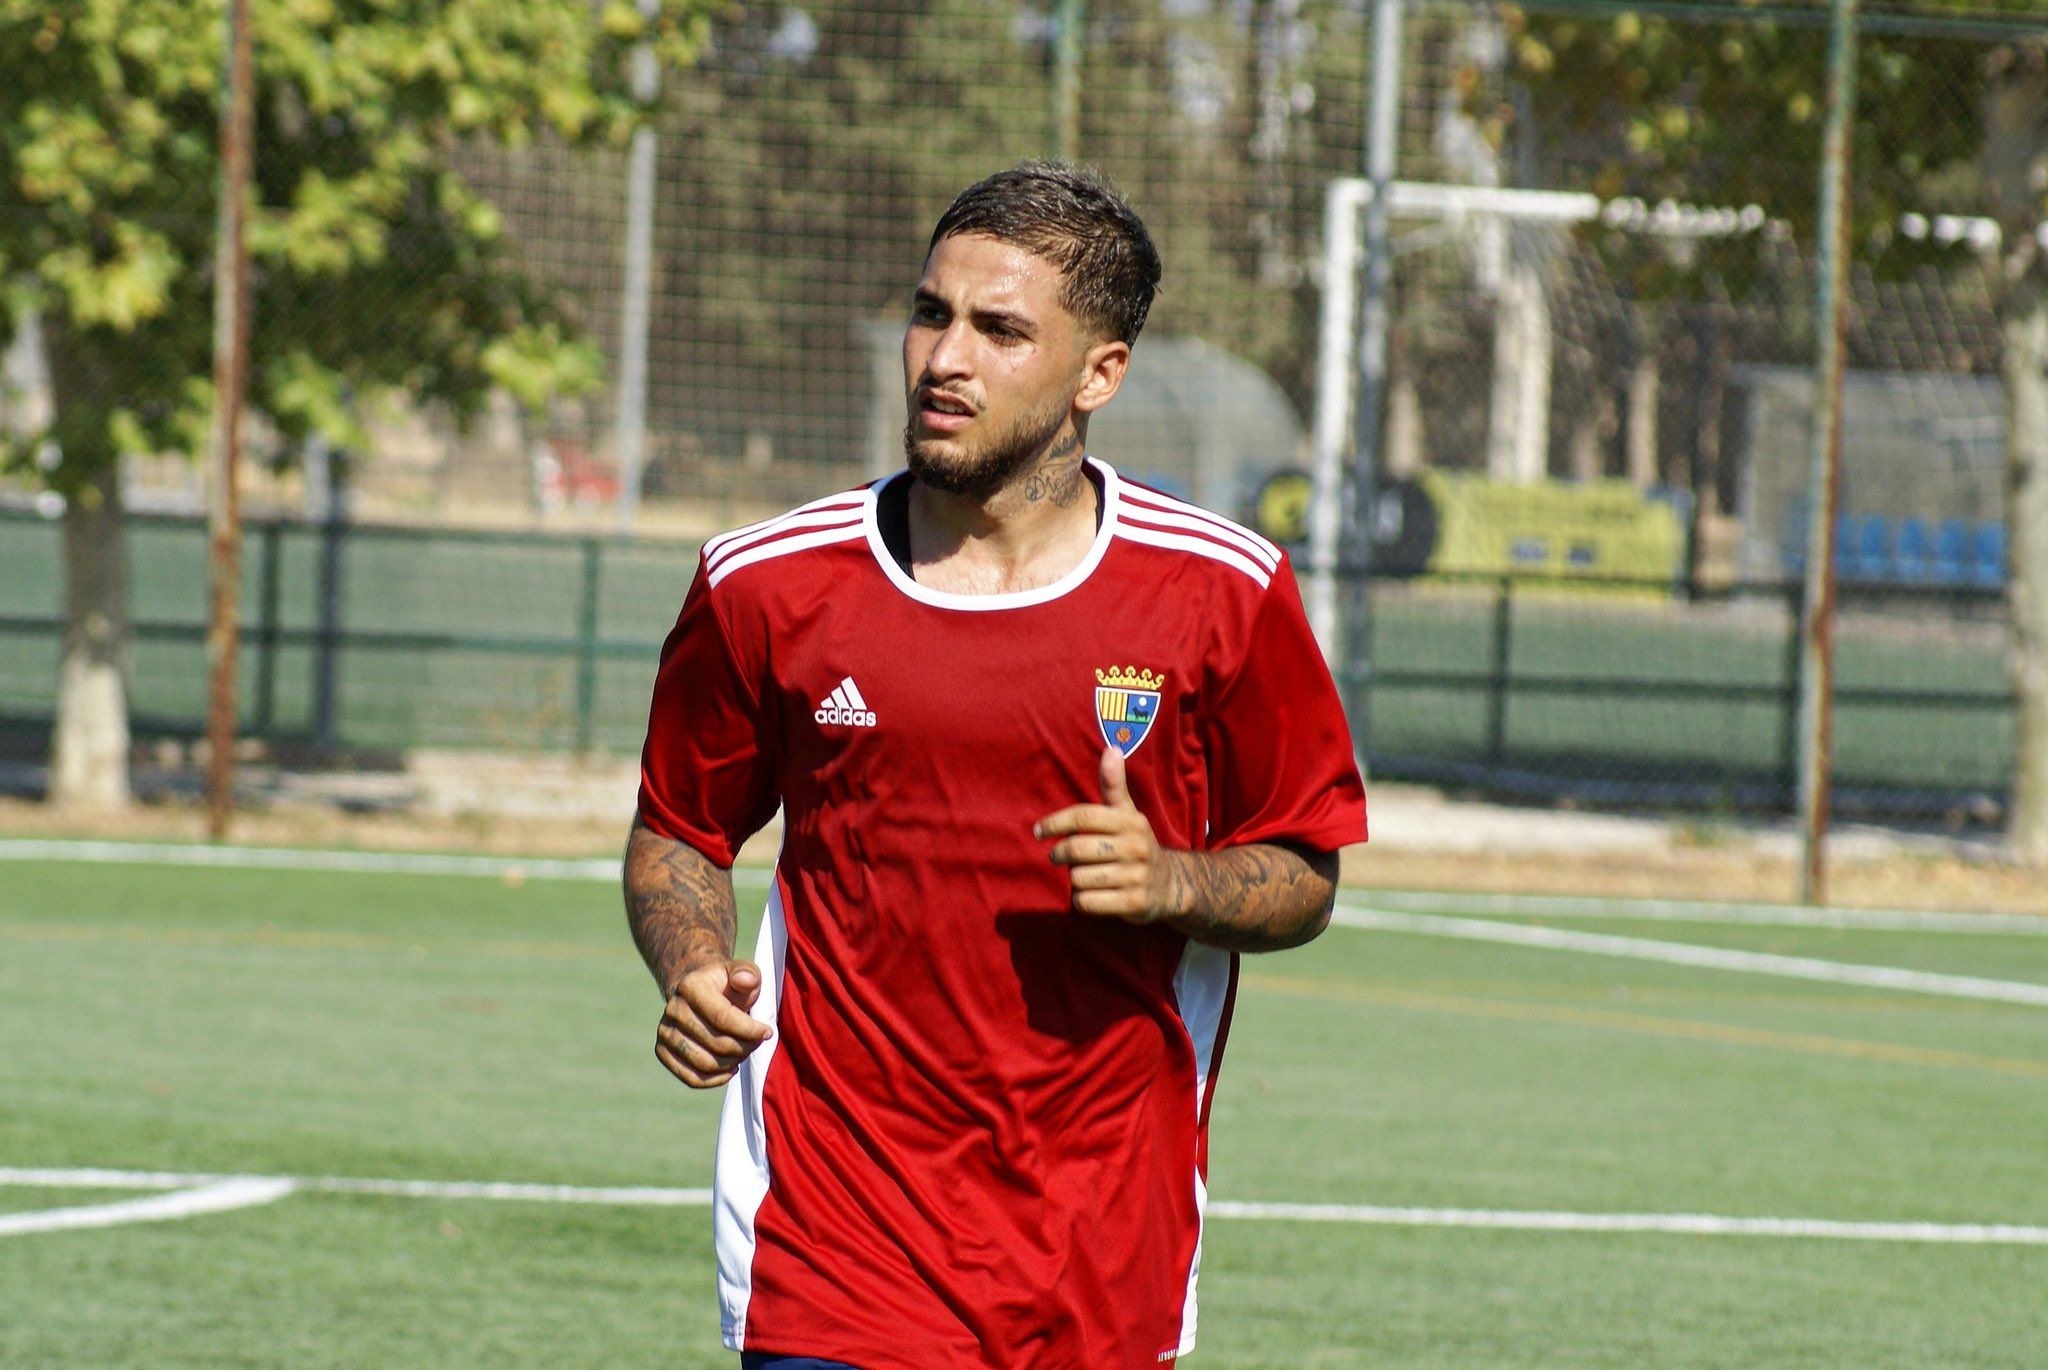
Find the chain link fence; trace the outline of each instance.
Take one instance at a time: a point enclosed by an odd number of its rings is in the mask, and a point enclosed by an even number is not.
[[[1079,20],[1077,154],[1120,182],[1160,239],[1166,281],[1124,393],[1096,424],[1091,445],[1125,471],[1299,542],[1318,396],[1327,196],[1365,162],[1372,0],[812,1],[721,8],[698,64],[668,77],[658,140],[639,529],[674,542],[412,542],[364,528],[348,540],[352,577],[385,555],[406,572],[347,617],[365,652],[414,663],[386,683],[343,671],[342,745],[630,746],[633,729],[589,701],[635,695],[697,537],[864,478],[900,461],[899,326],[931,223],[956,189],[991,170],[1059,147],[1060,24]],[[1608,556],[1602,534],[1522,529],[1497,509],[1379,575],[1370,601],[1373,675],[1353,680],[1361,737],[1379,772],[1644,803],[1787,801],[1784,724],[1805,521],[1826,4],[1666,3],[1641,13],[1601,0],[1511,5],[1410,0],[1400,55],[1398,177],[1425,189],[1396,211],[1381,471],[1391,481],[1613,487],[1677,531],[1654,555]],[[2039,0],[1864,4],[1845,442],[1843,762],[1848,789],[1912,808],[1994,808],[2011,773],[2001,310],[2021,248],[1999,189],[2016,102],[2048,98],[2034,77],[2048,22]],[[616,461],[628,159],[623,147],[511,146],[471,134],[452,147],[450,195],[502,230],[494,249],[604,361],[603,382],[526,409],[500,393],[472,416],[389,396],[319,396],[259,434],[252,507],[283,521],[323,514],[332,462],[305,434],[328,402],[352,407],[352,506],[360,523],[482,524],[530,533],[609,527],[622,494]],[[469,299],[422,317],[399,298],[430,287],[451,243],[422,227],[396,236],[378,293],[343,295],[285,271],[256,281],[256,365],[289,370],[290,352],[264,348],[264,317],[314,317],[338,329],[461,328]],[[10,524],[0,628],[0,707],[44,718],[55,679],[56,552]],[[274,687],[310,711],[320,624],[305,605],[321,533],[278,524]],[[0,421],[27,432],[48,416],[52,371],[92,362],[25,313],[8,357]],[[200,583],[139,550],[171,527],[138,523],[132,572],[138,620],[198,621]],[[159,726],[199,710],[197,647],[171,665],[137,647],[138,707]],[[191,463],[130,462],[130,508],[170,514],[200,507]],[[206,178],[165,178],[164,231],[203,238],[213,215]],[[376,698],[419,695],[422,681],[452,702],[368,722]],[[319,719],[249,703],[245,719],[317,737]],[[591,546],[599,547],[601,628],[582,618]],[[1578,576],[1645,583],[1628,593],[1588,593]],[[265,603],[259,556],[243,603]],[[455,608],[424,585],[469,587]],[[479,678],[507,698],[478,706]]]

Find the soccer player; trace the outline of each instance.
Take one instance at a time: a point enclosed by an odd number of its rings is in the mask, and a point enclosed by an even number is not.
[[[1091,172],[1030,162],[965,189],[937,223],[904,333],[907,470],[709,541],[658,669],[625,881],[633,936],[666,997],[655,1054],[686,1085],[726,1091],[716,1158],[714,1226],[724,1338],[748,1369],[830,1365],[886,1370],[968,1367],[1112,1370],[1168,1364],[1193,1346],[1210,1103],[1233,1006],[1239,953],[1300,945],[1328,923],[1340,847],[1366,838],[1364,796],[1345,721],[1282,551],[1228,520],[1129,481],[1084,448],[1090,416],[1115,397],[1160,277],[1159,258],[1138,216]],[[735,954],[734,853],[781,806],[784,838],[754,956]]]

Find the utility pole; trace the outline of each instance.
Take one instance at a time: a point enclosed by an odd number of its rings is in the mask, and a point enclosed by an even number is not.
[[[1353,482],[1348,507],[1351,556],[1343,679],[1353,733],[1362,761],[1370,750],[1371,649],[1370,592],[1371,558],[1383,412],[1387,383],[1391,305],[1391,200],[1398,159],[1400,90],[1404,34],[1404,0],[1374,0],[1371,27],[1371,84],[1365,159],[1368,194],[1364,208],[1364,263],[1354,435]]]
[[[245,227],[246,199],[251,179],[253,128],[253,54],[248,0],[228,0],[219,141],[220,176],[215,262],[214,327],[214,407],[208,479],[210,616],[207,640],[210,675],[208,734],[210,752],[206,787],[210,835],[216,842],[226,838],[234,806],[237,665],[240,641],[238,613],[241,540],[239,481],[241,419],[247,376],[249,290]]]
[[[1836,588],[1835,545],[1839,511],[1847,264],[1851,217],[1847,201],[1857,69],[1856,30],[1858,0],[1831,0],[1827,99],[1821,184],[1816,319],[1820,330],[1815,372],[1815,413],[1810,436],[1807,502],[1809,512],[1802,607],[1799,718],[1799,795],[1804,828],[1800,897],[1805,904],[1827,903],[1825,849],[1831,798],[1834,637]]]
[[[1053,115],[1054,143],[1057,157],[1070,162],[1078,160],[1080,153],[1081,60],[1085,8],[1083,0],[1057,0],[1055,14]]]
[[[655,109],[660,87],[659,66],[651,39],[644,39],[633,49],[630,90],[641,109],[641,119],[632,136],[629,156],[626,255],[621,313],[620,372],[614,427],[618,477],[617,529],[621,535],[632,534],[641,490],[644,456],[656,150]],[[660,16],[661,0],[639,0],[638,10],[650,29]]]

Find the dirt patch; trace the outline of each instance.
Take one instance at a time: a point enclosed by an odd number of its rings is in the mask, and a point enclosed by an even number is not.
[[[434,816],[408,812],[352,813],[326,806],[298,805],[242,812],[234,823],[230,839],[236,845],[565,857],[616,856],[622,850],[630,818],[607,819],[574,815],[544,818],[473,813]],[[35,803],[0,798],[0,837],[203,842],[207,835],[206,814],[199,805],[182,801],[142,804],[120,814],[59,814]]]
[[[1798,834],[1782,821],[1702,826],[1698,820],[1511,806],[1451,795],[1423,787],[1382,783],[1371,787],[1372,844],[1345,852],[1346,887],[1792,903],[1798,895]],[[621,851],[634,809],[639,775],[635,760],[422,750],[384,768],[323,770],[252,764],[242,771],[244,804],[231,830],[236,844],[555,857],[615,857]],[[1991,838],[1844,825],[1830,841],[1829,902],[1848,907],[1986,910],[2048,914],[2048,873],[2004,864]],[[137,785],[151,799],[119,814],[58,813],[22,798],[0,798],[0,836],[199,842],[207,839],[197,773],[175,764],[137,767]],[[746,844],[743,863],[772,863],[780,838],[778,822]]]
[[[1791,903],[1798,893],[1795,858],[1763,850],[1748,838],[1711,848],[1687,847],[1681,837],[1664,843],[1634,842],[1624,848],[1481,851],[1428,850],[1381,840],[1345,852],[1344,883],[1346,887]],[[295,802],[250,809],[237,816],[232,836],[234,844],[563,857],[610,857],[620,852],[631,812],[591,813],[566,804],[557,813],[437,812],[421,807],[355,813],[329,803]],[[2048,916],[2048,875],[1980,858],[1909,852],[1836,861],[1829,872],[1830,902],[1846,907],[1916,908],[2031,912]],[[0,798],[0,836],[198,842],[206,840],[205,811],[190,800],[163,800],[116,814],[59,814],[38,803]],[[772,861],[779,836],[772,828],[750,842],[741,859],[757,865]]]
[[[1798,900],[1798,865],[1794,858],[1740,850],[1518,853],[1489,855],[1406,850],[1374,844],[1346,852],[1343,881],[1346,887],[1788,903]],[[1830,904],[1843,907],[2026,912],[2048,916],[2048,873],[1979,860],[1911,854],[1831,862],[1827,885]]]

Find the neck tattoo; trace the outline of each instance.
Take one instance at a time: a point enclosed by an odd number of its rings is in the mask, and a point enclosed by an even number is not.
[[[1082,470],[1081,443],[1077,434],[1067,434],[1048,450],[1025,480],[1022,495],[1027,502],[1050,502],[1061,509],[1074,504],[1083,491],[1085,483]]]

